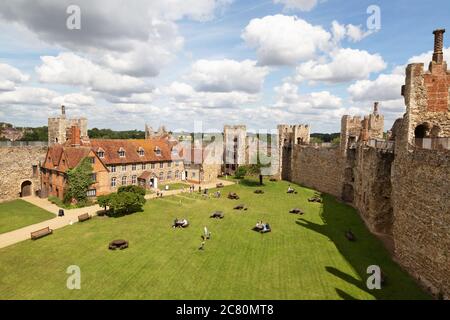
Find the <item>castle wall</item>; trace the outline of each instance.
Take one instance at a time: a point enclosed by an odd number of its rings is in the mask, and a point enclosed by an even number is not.
[[[342,173],[338,148],[318,148],[309,146],[293,145],[292,150],[290,180],[294,182],[335,196],[340,198],[342,190]]]
[[[361,216],[370,230],[375,233],[379,233],[387,235],[391,235],[392,231],[393,215],[391,196],[392,188],[390,176],[391,171],[391,167],[394,157],[393,153],[371,147],[363,146],[359,146],[356,151],[355,162],[354,168],[349,171],[352,177],[346,177],[353,180],[354,197],[353,204],[358,210]]]
[[[393,234],[395,245],[395,256],[399,263],[405,267],[411,274],[436,293],[440,291],[450,298],[450,166],[450,151],[416,150],[414,152],[397,157],[394,162],[392,173],[392,199],[394,214]]]
[[[47,147],[45,146],[22,146],[18,147],[0,147],[0,202],[20,198],[21,186],[24,181],[31,181],[31,193],[36,195],[36,191],[40,190],[40,162],[44,161],[46,155]],[[35,166],[34,171],[33,166]]]

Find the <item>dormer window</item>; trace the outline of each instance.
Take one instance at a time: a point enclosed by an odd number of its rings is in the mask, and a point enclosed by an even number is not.
[[[144,156],[145,153],[143,148],[141,146],[138,150],[139,157],[140,156]]]
[[[157,156],[160,156],[161,155],[161,151],[159,147],[155,147],[154,151]]]
[[[97,156],[102,159],[103,158],[104,158],[105,153],[103,149],[99,148],[97,152]]]
[[[125,150],[122,148],[120,148],[118,152],[120,158],[121,156],[121,158],[125,157]]]
[[[178,155],[178,149],[176,147],[172,147],[171,151],[172,155]]]

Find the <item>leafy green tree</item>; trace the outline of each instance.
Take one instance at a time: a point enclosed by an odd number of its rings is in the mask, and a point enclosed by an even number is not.
[[[97,202],[99,206],[103,207],[105,212],[107,211],[107,207],[110,206],[111,200],[111,195],[103,195],[98,197],[97,198]]]
[[[67,180],[68,188],[64,196],[64,203],[70,203],[74,200],[80,205],[87,204],[87,192],[90,185],[95,182],[92,179],[92,165],[90,159],[86,157],[82,160],[78,166],[72,169],[67,172]]]
[[[112,212],[111,211],[110,215],[115,216],[119,216],[129,214],[140,211],[142,211],[142,206],[146,203],[145,197],[141,195],[133,192],[121,192],[119,193],[115,193],[110,195],[109,206]]]
[[[236,169],[235,178],[240,179],[244,178],[247,173],[247,168],[244,166],[239,166],[237,170]]]
[[[130,192],[135,193],[140,195],[145,196],[146,192],[146,190],[142,187],[134,185],[128,185],[126,186],[122,186],[118,189],[117,193],[128,192]]]
[[[340,143],[340,137],[335,137],[331,142],[332,145],[339,145]]]

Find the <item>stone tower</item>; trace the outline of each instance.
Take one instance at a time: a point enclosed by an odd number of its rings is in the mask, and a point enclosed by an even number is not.
[[[434,52],[428,70],[424,70],[424,63],[417,63],[409,64],[406,69],[406,77],[405,84],[402,88],[402,94],[404,98],[406,107],[406,113],[403,118],[401,132],[396,141],[396,146],[403,150],[407,150],[416,145],[416,143],[421,143],[421,139],[428,138],[450,137],[450,97],[449,93],[450,83],[450,73],[447,69],[447,64],[443,57],[443,39],[444,29],[434,30]]]
[[[82,118],[66,119],[66,110],[64,104],[61,107],[61,115],[57,117],[52,118],[48,118],[48,140],[49,146],[56,143],[63,144],[66,142],[67,138],[72,126],[80,128],[81,139],[88,139],[87,128],[87,118]]]
[[[239,165],[246,165],[246,138],[247,134],[245,125],[224,125],[224,172],[232,174],[236,171]]]
[[[278,133],[278,177],[288,180],[289,179],[290,171],[288,168],[291,161],[291,150],[294,145],[308,145],[310,141],[310,129],[309,125],[286,125],[277,125]],[[286,175],[281,176],[282,172]],[[285,167],[283,170],[283,166]]]

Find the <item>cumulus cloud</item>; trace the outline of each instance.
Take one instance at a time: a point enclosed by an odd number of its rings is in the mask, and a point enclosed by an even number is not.
[[[284,9],[287,10],[294,10],[296,9],[302,11],[309,11],[313,9],[317,4],[319,0],[273,0],[274,3],[280,3],[284,5]]]
[[[405,79],[404,75],[400,74],[381,74],[374,80],[360,80],[349,86],[348,91],[350,95],[352,100],[357,101],[382,101],[400,99],[401,97],[401,86],[405,83]]]
[[[259,64],[264,65],[293,65],[300,61],[303,61],[315,58],[318,52],[326,50],[330,47],[331,34],[325,30],[320,26],[315,26],[295,16],[287,16],[278,14],[261,18],[252,19],[246,27],[241,35],[245,42],[250,46],[256,48]]]
[[[220,108],[233,108],[258,101],[260,95],[236,91],[224,92],[216,92],[196,91],[194,87],[186,83],[180,82],[174,82],[162,89],[163,93],[171,97],[174,107],[185,109],[190,109],[195,108],[199,109]]]
[[[84,94],[80,93],[69,93],[71,94],[67,94],[60,96],[57,97],[52,100],[52,104],[55,105],[78,106],[81,107],[90,106],[94,106],[95,104],[95,98],[89,95]]]
[[[3,91],[11,91],[15,89],[16,84],[28,81],[30,76],[23,73],[18,69],[10,65],[4,63],[0,63],[0,92]]]
[[[352,42],[358,42],[368,36],[373,32],[369,30],[364,32],[361,25],[355,26],[357,25],[349,24],[346,25],[338,23],[335,19],[332,23],[331,33],[332,31],[334,42],[338,43],[344,39],[347,39]]]
[[[288,82],[284,82],[281,86],[275,87],[275,91],[278,97],[275,107],[285,107],[294,112],[315,113],[319,113],[326,109],[332,110],[342,107],[342,99],[332,94],[328,91],[313,92],[306,94],[300,94],[298,91],[298,86]]]
[[[52,103],[53,99],[59,95],[56,92],[45,88],[25,87],[19,87],[14,90],[0,93],[0,105],[47,105]]]
[[[104,61],[114,70],[132,75],[147,76],[156,76],[162,68],[170,62],[175,52],[182,47],[183,39],[179,34],[175,21],[185,18],[201,21],[212,19],[218,9],[222,8],[228,4],[230,0],[156,0],[148,1],[130,0],[125,4],[120,0],[101,0],[95,1],[83,0],[75,1],[81,10],[81,30],[69,30],[66,26],[66,21],[69,15],[65,12],[68,6],[74,4],[71,0],[52,1],[40,0],[31,1],[23,0],[2,0],[0,4],[0,19],[6,22],[18,24],[25,27],[36,35],[40,39],[52,45],[58,45],[73,51],[88,54],[93,58],[98,58],[98,62]]]
[[[330,55],[331,62],[322,63],[316,60],[311,60],[301,64],[296,69],[296,80],[300,81],[305,80],[319,81],[335,83],[340,82],[344,82],[367,78],[372,72],[379,72],[386,68],[386,64],[383,59],[379,54],[371,54],[364,50],[360,50],[347,48],[341,48],[333,51]]]
[[[61,53],[57,56],[41,56],[42,64],[36,68],[36,72],[39,76],[39,80],[45,83],[52,83],[70,85],[82,86],[95,91],[119,95],[127,95],[132,93],[148,91],[149,89],[146,83],[141,79],[125,75],[117,74],[106,68],[99,65],[95,64],[89,60],[70,52],[68,53]]]
[[[411,57],[408,61],[408,63],[424,63],[425,67],[428,67],[429,62],[430,63],[432,59],[433,51],[429,51],[425,53],[424,53]],[[444,59],[445,61],[450,62],[450,47],[448,47],[443,49]]]
[[[196,91],[217,92],[226,92],[239,91],[249,93],[255,93],[259,92],[263,83],[265,77],[269,71],[267,67],[260,67],[256,66],[256,61],[246,60],[241,62],[227,59],[221,60],[199,60],[194,63],[190,74],[188,77],[194,84]]]

